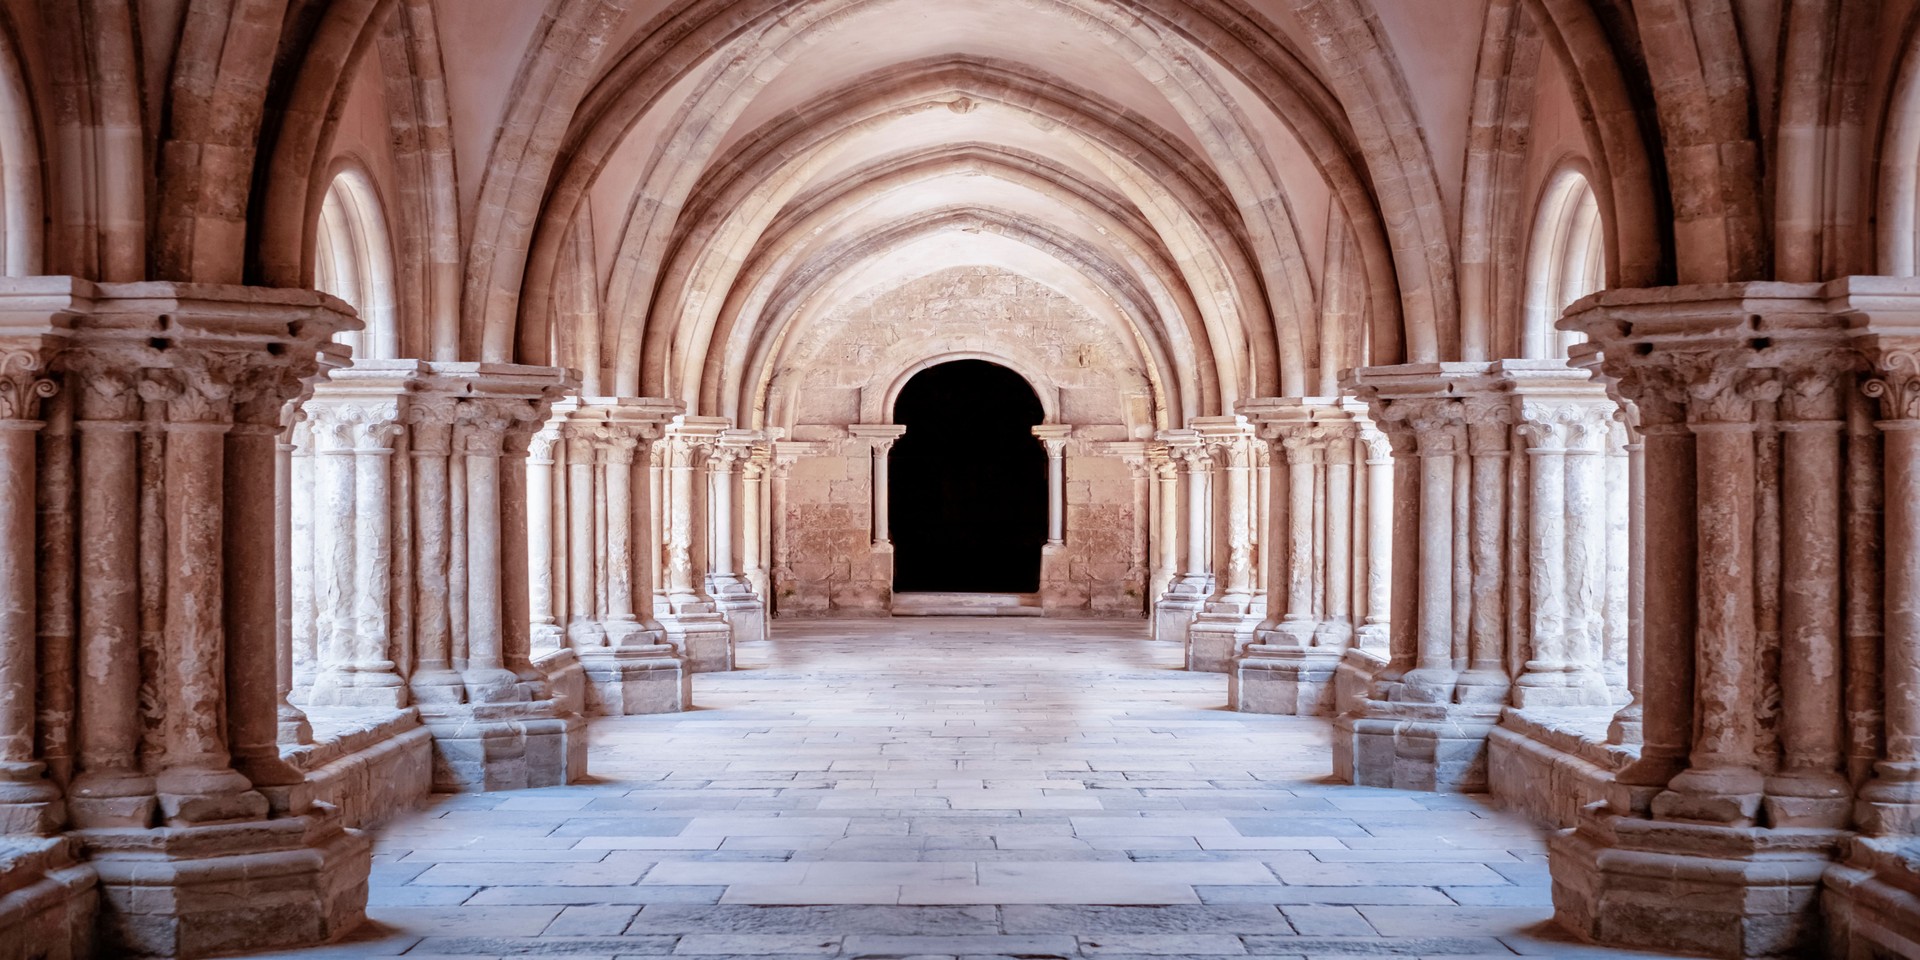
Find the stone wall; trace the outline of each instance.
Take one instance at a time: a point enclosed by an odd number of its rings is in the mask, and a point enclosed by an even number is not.
[[[773,590],[777,615],[789,617],[886,616],[892,603],[892,549],[874,543],[874,440],[853,435],[850,426],[891,423],[891,395],[914,371],[948,359],[981,358],[1010,367],[1028,379],[1053,422],[1072,427],[1066,458],[1066,540],[1044,564],[1042,605],[1050,615],[1130,617],[1143,615],[1146,586],[1145,490],[1124,458],[1108,447],[1151,434],[1149,388],[1137,350],[1108,320],[1036,280],[991,267],[955,267],[852,299],[801,327],[789,352],[795,361],[773,380],[771,414],[787,421],[795,452],[786,468],[784,505],[775,509]]]

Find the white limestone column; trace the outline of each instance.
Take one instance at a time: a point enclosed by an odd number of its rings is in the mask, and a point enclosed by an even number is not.
[[[507,702],[519,699],[518,677],[507,668],[501,598],[503,582],[502,497],[500,466],[509,419],[481,405],[484,401],[463,401],[455,445],[464,466],[466,501],[465,546],[467,595],[466,612],[467,664],[462,673],[470,702],[480,703]]]
[[[293,677],[290,702],[305,703],[317,669],[319,642],[315,587],[317,575],[315,567],[316,547],[313,536],[316,487],[314,442],[307,416],[302,412],[293,424],[291,435],[294,449],[291,460],[290,560],[291,634]]]
[[[737,448],[719,445],[709,454],[707,468],[710,548],[708,552],[710,563],[709,575],[721,577],[735,576],[733,547],[735,533],[733,521],[734,481],[734,466],[739,457]]]
[[[765,595],[764,514],[765,477],[768,457],[764,444],[756,447],[750,455],[740,466],[742,511],[740,519],[741,565],[743,573],[756,594]]]
[[[1455,463],[1461,444],[1458,401],[1431,401],[1412,419],[1420,462],[1418,531],[1419,551],[1415,666],[1401,681],[1410,701],[1450,703],[1458,677],[1453,665]]]
[[[279,449],[284,398],[273,379],[243,384],[232,393],[233,423],[226,435],[222,483],[222,546],[217,562],[223,573],[225,728],[224,733],[233,766],[252,787],[265,791],[269,806],[282,814],[305,812],[308,802],[290,789],[305,782],[305,773],[283,760],[279,741],[280,703],[278,625],[280,586],[260,573],[275,570],[279,551],[275,536],[280,525],[277,497]],[[384,676],[396,687],[400,682],[388,660],[384,675],[363,669],[366,676]],[[392,423],[390,415],[381,426],[390,432]]]
[[[1309,646],[1317,619],[1312,601],[1313,557],[1313,507],[1316,453],[1318,441],[1310,424],[1303,423],[1290,429],[1283,437],[1281,444],[1287,467],[1287,551],[1286,604],[1280,629],[1298,645]]]
[[[895,441],[891,439],[877,439],[870,443],[872,495],[870,499],[872,514],[870,521],[873,545],[877,547],[890,547],[890,451]]]
[[[1253,567],[1250,529],[1253,521],[1251,453],[1249,437],[1237,437],[1216,448],[1216,461],[1225,480],[1222,502],[1225,545],[1221,595],[1237,604],[1245,604],[1251,600]]]
[[[595,446],[599,439],[596,426],[589,424],[570,424],[565,432],[565,459],[567,476],[568,618],[566,630],[570,645],[579,650],[604,646],[605,636],[597,621],[596,584],[599,544],[595,535]]]
[[[1519,433],[1528,440],[1528,493],[1530,642],[1522,673],[1516,680],[1515,704],[1521,707],[1563,705],[1567,673],[1574,667],[1567,643],[1565,607],[1567,600],[1565,576],[1566,532],[1565,426],[1556,419],[1553,411],[1536,404],[1522,403]]]
[[[1180,536],[1179,466],[1163,447],[1154,451],[1152,464],[1154,473],[1157,504],[1156,564],[1154,575],[1158,582],[1156,594],[1164,594],[1179,575],[1180,555]]]
[[[415,530],[414,609],[415,667],[408,684],[414,701],[425,704],[459,703],[464,696],[461,677],[454,670],[454,628],[451,591],[453,550],[453,490],[450,483],[455,402],[450,399],[412,400],[407,418],[412,440],[408,451],[412,462]]]
[[[667,511],[666,528],[668,563],[667,590],[676,603],[697,600],[692,553],[694,516],[693,505],[695,459],[698,453],[697,446],[684,437],[675,437],[669,449],[667,467],[670,485],[666,506]]]
[[[1271,538],[1273,485],[1271,446],[1257,437],[1250,442],[1254,476],[1250,538],[1253,553],[1251,579],[1253,592],[1262,598],[1264,603],[1278,602],[1268,594],[1269,568],[1274,562],[1273,554],[1277,543]]]
[[[1467,588],[1472,600],[1468,621],[1467,666],[1459,680],[1455,698],[1462,703],[1498,704],[1505,701],[1510,685],[1506,663],[1504,611],[1507,528],[1506,524],[1509,444],[1508,404],[1498,400],[1474,399],[1463,402],[1471,468],[1470,490],[1468,494],[1471,568]]]
[[[1322,622],[1316,634],[1316,646],[1343,645],[1351,635],[1352,511],[1353,493],[1352,465],[1354,438],[1350,428],[1339,430],[1331,437],[1325,450],[1326,468],[1326,503],[1327,507],[1325,565],[1328,574],[1325,583]]]
[[[1606,441],[1605,473],[1606,557],[1602,673],[1616,704],[1627,704],[1634,695],[1630,648],[1634,631],[1631,626],[1633,534],[1631,530],[1638,508],[1630,502],[1632,458],[1629,448],[1630,432],[1624,411],[1616,404],[1611,414]]]
[[[367,690],[379,690],[380,705],[404,706],[403,682],[397,671],[394,651],[388,648],[393,638],[391,557],[393,553],[391,475],[399,411],[396,403],[370,406],[353,430],[354,491],[353,526],[354,545],[353,608],[352,629],[354,686]]]
[[[556,613],[556,532],[554,520],[558,501],[554,493],[555,452],[561,441],[560,419],[556,418],[535,435],[529,450],[527,470],[530,583],[529,609],[531,637],[534,650],[543,652],[561,649],[565,638]]]
[[[1057,546],[1064,545],[1066,503],[1065,452],[1067,441],[1065,437],[1042,436],[1042,441],[1048,457],[1048,494],[1049,498],[1048,529],[1048,543]],[[1042,428],[1035,427],[1036,432]]]
[[[1645,699],[1646,573],[1646,517],[1647,511],[1645,445],[1638,437],[1637,416],[1629,414],[1629,441],[1625,446],[1627,462],[1625,511],[1628,517],[1627,570],[1627,682],[1630,699],[1615,716],[1609,727],[1609,743],[1623,745],[1642,744]]]
[[[650,559],[648,565],[657,616],[667,591],[667,570],[666,513],[670,502],[667,495],[665,464],[670,441],[663,440],[650,446],[646,463],[649,512],[646,548]]]
[[[1384,434],[1371,426],[1363,428],[1361,436],[1366,452],[1366,509],[1365,618],[1359,630],[1358,642],[1363,649],[1384,654],[1390,645],[1391,602],[1395,468],[1391,445]]]
[[[1605,694],[1604,661],[1608,523],[1604,468],[1607,441],[1612,427],[1613,404],[1583,403],[1570,410],[1567,451],[1564,459],[1566,484],[1564,520],[1568,527],[1566,572],[1568,649],[1571,674],[1567,685],[1586,690],[1582,704],[1612,706],[1611,694]]]
[[[606,629],[610,642],[616,645],[632,637],[639,627],[639,618],[634,605],[635,579],[632,522],[635,511],[633,486],[635,456],[644,440],[630,431],[623,431],[600,445],[599,456],[602,461],[606,510],[605,543],[603,553],[606,582]]]
[[[316,704],[338,704],[353,685],[353,540],[355,500],[355,464],[349,411],[336,406],[310,403],[309,436],[313,444],[314,486],[313,562],[316,653],[314,687],[310,696]]]
[[[1210,486],[1212,460],[1203,447],[1181,448],[1179,454],[1185,466],[1184,491],[1187,505],[1186,530],[1187,543],[1185,577],[1195,579],[1204,579],[1210,574],[1211,493]]]

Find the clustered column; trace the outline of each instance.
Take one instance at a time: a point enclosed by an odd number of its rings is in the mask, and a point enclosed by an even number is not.
[[[1172,486],[1174,495],[1169,498],[1163,488],[1163,510],[1170,501],[1174,506],[1170,512],[1181,519],[1169,528],[1178,532],[1181,549],[1176,575],[1154,607],[1154,637],[1158,640],[1179,642],[1186,648],[1190,626],[1214,591],[1211,548],[1211,490],[1212,458],[1203,445],[1199,432],[1192,430],[1172,430],[1160,432],[1156,441],[1174,467],[1179,481]],[[1172,547],[1174,539],[1169,536],[1167,546]]]
[[[708,457],[728,426],[724,419],[681,415],[670,421],[662,441],[664,481],[660,501],[663,574],[662,593],[656,598],[656,615],[670,644],[677,648],[695,672],[731,670],[733,662],[733,631],[711,595],[707,593],[708,554]]]

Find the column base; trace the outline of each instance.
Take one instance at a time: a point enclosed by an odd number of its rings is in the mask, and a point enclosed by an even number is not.
[[[1229,708],[1237,711],[1262,714],[1304,716],[1324,716],[1332,713],[1334,704],[1334,678],[1340,662],[1340,653],[1329,650],[1302,650],[1253,644],[1246,647],[1243,655],[1234,659],[1229,674]]]
[[[1551,840],[1549,860],[1557,922],[1588,941],[1614,946],[1686,952],[1729,958],[1784,958],[1816,955],[1821,944],[1820,888],[1843,833],[1823,830],[1780,830],[1668,822],[1622,817],[1598,807]]]
[[[1825,955],[1848,960],[1874,960],[1897,957],[1920,957],[1920,853],[1911,839],[1859,838],[1849,841],[1844,861],[1827,868],[1821,900],[1825,926]]]
[[[729,594],[715,597],[716,607],[731,628],[733,643],[765,640],[768,636],[768,630],[765,604],[756,596],[749,594]]]
[[[435,792],[475,792],[564,785],[585,776],[587,744],[584,719],[560,709],[554,700],[525,703],[422,706],[422,718],[434,739],[432,784]]]
[[[1337,723],[1333,747],[1336,774],[1357,785],[1434,792],[1483,792],[1487,791],[1488,738],[1499,719],[1501,707],[1489,705],[1415,703],[1369,700],[1359,712],[1343,715]]]
[[[617,716],[657,714],[683,711],[691,705],[691,675],[672,646],[662,644],[645,647],[612,648],[580,652],[580,661],[586,675],[587,713],[591,716]]]
[[[658,620],[663,628],[665,642],[672,646],[686,662],[685,668],[691,672],[725,672],[733,669],[734,656],[732,627],[722,615],[716,612],[689,612],[659,616]]]
[[[1197,672],[1230,673],[1234,659],[1243,646],[1254,641],[1256,633],[1264,619],[1262,615],[1233,611],[1229,612],[1201,612],[1188,626],[1185,653],[1186,669]]]
[[[351,671],[328,671],[317,675],[304,703],[308,708],[350,707],[389,710],[399,709],[409,704],[408,687],[398,676],[390,673],[364,674]]]
[[[1154,640],[1179,642],[1184,646],[1188,639],[1188,630],[1194,620],[1201,612],[1210,593],[1210,589],[1203,593],[1181,588],[1188,584],[1183,581],[1163,595],[1153,609],[1153,636]]]
[[[326,943],[363,924],[372,844],[363,833],[341,827],[337,813],[322,805],[303,817],[179,829],[81,831],[79,836],[98,875],[100,897],[99,950],[104,956],[189,958]]]
[[[96,955],[94,945],[99,903],[98,875],[92,866],[77,861],[77,845],[69,838],[10,837],[8,852],[0,857],[0,902],[0,957],[54,960],[83,960]]]

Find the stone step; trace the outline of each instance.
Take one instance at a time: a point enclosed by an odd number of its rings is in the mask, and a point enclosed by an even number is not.
[[[1017,616],[1038,617],[1044,614],[1037,594],[944,592],[895,592],[890,610],[894,616]]]

